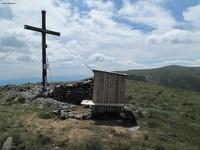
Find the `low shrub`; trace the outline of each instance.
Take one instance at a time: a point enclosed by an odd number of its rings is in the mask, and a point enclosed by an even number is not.
[[[51,137],[46,135],[40,134],[39,133],[37,140],[38,138],[38,142],[43,145],[50,144],[52,141]]]

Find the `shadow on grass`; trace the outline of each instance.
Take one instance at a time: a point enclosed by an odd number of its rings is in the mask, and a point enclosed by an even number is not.
[[[103,114],[96,115],[92,117],[95,121],[95,125],[100,125],[115,126],[119,126],[130,127],[137,126],[137,122],[135,117],[132,112],[127,112],[122,114],[120,113],[107,112],[105,113],[101,113]]]

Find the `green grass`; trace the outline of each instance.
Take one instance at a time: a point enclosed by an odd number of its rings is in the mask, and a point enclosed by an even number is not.
[[[49,149],[51,147],[49,144],[49,140],[51,143],[51,139],[48,134],[48,132],[47,135],[40,134],[42,133],[37,133],[33,132],[34,128],[33,126],[30,126],[25,123],[28,119],[35,118],[39,118],[46,119],[55,117],[51,112],[51,108],[45,107],[42,108],[38,106],[32,105],[24,105],[21,103],[10,103],[11,99],[7,99],[8,103],[4,101],[6,100],[1,99],[0,104],[0,150],[2,146],[7,137],[13,137],[13,141],[15,148],[13,148],[19,150],[23,149],[32,150],[30,149],[37,150]]]
[[[16,149],[37,150],[55,149],[56,145],[62,149],[77,150],[75,149],[88,150],[146,150],[144,149],[153,150],[200,150],[200,93],[190,91],[164,87],[152,84],[141,82],[131,81],[127,81],[126,94],[126,101],[128,104],[129,109],[133,110],[140,127],[140,131],[144,134],[144,140],[136,140],[132,139],[126,134],[121,135],[117,133],[116,134],[109,130],[100,129],[101,125],[92,125],[89,127],[81,126],[77,127],[78,124],[63,126],[56,136],[52,129],[43,129],[35,130],[36,126],[35,124],[31,125],[24,123],[29,119],[33,118],[48,121],[50,118],[61,123],[64,121],[57,120],[51,112],[51,108],[45,107],[42,108],[34,105],[26,105],[19,103],[10,103],[6,105],[0,101],[0,148],[7,137],[12,136],[16,147]],[[92,130],[95,134],[87,138],[71,142],[65,139],[56,142],[54,139],[61,139],[64,134],[68,134],[71,130],[76,128]],[[114,136],[108,140],[107,139],[109,134],[113,134]],[[5,90],[0,89],[0,92]]]
[[[172,89],[150,84],[147,83],[130,81],[127,85],[127,95],[126,97],[131,109],[135,111],[135,114],[140,126],[141,126],[141,130],[145,130],[147,133],[149,139],[144,142],[151,147],[161,147],[165,149],[199,149],[200,147],[200,93],[183,90],[177,89]],[[153,144],[158,143],[155,145]]]

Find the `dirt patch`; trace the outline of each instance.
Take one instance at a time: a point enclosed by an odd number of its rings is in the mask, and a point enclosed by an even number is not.
[[[63,121],[59,120],[52,119],[48,119],[42,120],[44,119],[33,118],[35,119],[28,120],[25,122],[28,127],[29,130],[34,133],[50,134],[51,136],[51,137],[55,143],[68,142],[72,142],[86,138],[91,136],[94,135],[92,128],[92,122],[90,121],[83,121],[71,119]]]
[[[127,127],[107,125],[97,125],[96,126],[95,121],[89,120],[82,120],[70,119],[62,121],[63,120],[51,119],[41,119],[34,117],[32,117],[28,119],[24,119],[24,123],[31,132],[35,133],[50,134],[50,135],[55,142],[68,141],[72,142],[80,140],[91,137],[91,136],[100,135],[103,137],[103,140],[111,140],[114,138],[118,138],[128,140],[144,140],[144,134],[140,131],[133,132],[129,131]]]
[[[131,138],[139,140],[145,140],[145,134],[141,131],[137,131],[131,134]]]
[[[128,128],[120,127],[113,127],[114,133],[113,135],[115,136],[119,136],[126,137],[130,139],[140,140],[144,140],[145,138],[144,137],[144,133],[142,131],[138,131],[132,132],[127,129]]]
[[[114,138],[115,137],[121,138],[127,140],[144,140],[145,138],[144,133],[142,131],[138,131],[132,132],[127,129],[129,128],[117,126],[113,127],[109,126],[101,126],[100,129],[101,127],[101,131],[107,133],[108,139],[106,140],[110,140]]]

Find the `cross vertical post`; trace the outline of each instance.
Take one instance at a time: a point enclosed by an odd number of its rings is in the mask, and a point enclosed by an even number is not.
[[[46,50],[47,46],[46,41],[46,34],[57,35],[55,36],[60,36],[60,33],[58,32],[53,31],[49,30],[46,29],[46,11],[42,10],[42,28],[35,27],[27,25],[24,26],[24,29],[30,30],[34,31],[39,32],[42,34],[42,80],[43,90],[46,90],[47,82],[47,61]]]
[[[44,88],[46,88],[47,84],[47,64],[46,60],[47,62],[46,54],[46,50],[47,46],[46,41],[46,33],[44,32],[42,32],[42,83]],[[46,30],[46,12],[44,11],[42,11],[42,30]]]

